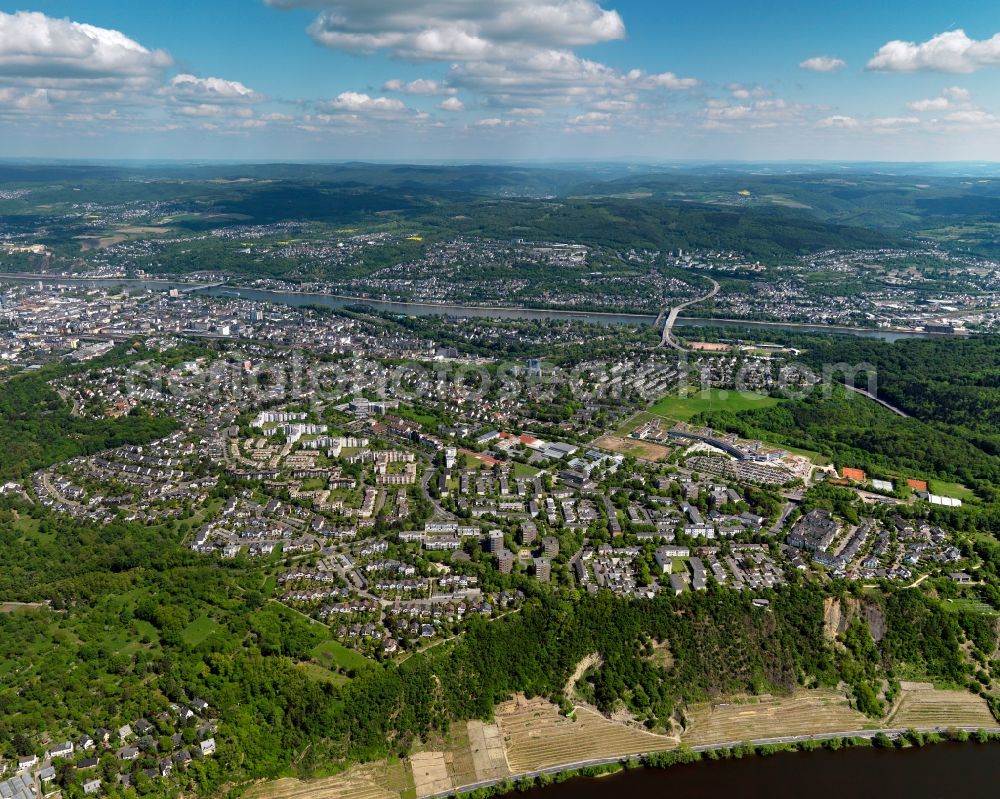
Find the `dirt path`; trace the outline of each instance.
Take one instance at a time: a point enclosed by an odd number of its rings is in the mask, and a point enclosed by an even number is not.
[[[567,681],[565,685],[563,693],[566,698],[572,701],[572,696],[576,686],[577,682],[581,679],[588,669],[599,666],[603,664],[603,658],[596,652],[585,657],[580,661]]]

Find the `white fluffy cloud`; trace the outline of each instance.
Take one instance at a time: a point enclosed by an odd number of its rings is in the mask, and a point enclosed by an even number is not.
[[[279,121],[258,115],[254,106],[268,99],[239,81],[199,76],[184,72],[171,77],[173,61],[167,52],[142,45],[122,32],[72,20],[51,17],[39,12],[0,13],[0,122],[16,121],[20,126],[48,131],[59,128],[83,135],[106,135],[113,132],[139,133],[188,129],[212,130],[224,134],[254,129]]]
[[[986,128],[991,129],[1000,127],[1000,119],[995,115],[980,109],[968,109],[950,113],[945,118],[945,122],[964,128]]]
[[[495,106],[516,108],[564,106],[593,106],[598,103],[617,102],[635,103],[638,91],[654,92],[659,91],[682,92],[698,87],[697,79],[679,77],[672,73],[648,74],[638,69],[623,73],[604,64],[580,57],[569,51],[547,50],[539,52],[524,60],[509,63],[480,61],[454,64],[449,72],[448,83],[485,97],[488,103]]]
[[[480,105],[494,110],[487,120],[499,119],[504,127],[514,119],[527,119],[527,113],[514,114],[511,109],[563,109],[566,118],[590,112],[602,112],[616,102],[618,111],[634,109],[643,92],[663,105],[669,93],[686,93],[700,86],[698,79],[668,71],[621,70],[579,55],[575,48],[624,38],[626,26],[618,13],[604,7],[605,0],[264,0],[271,7],[313,9],[318,13],[308,30],[313,39],[324,46],[360,53],[383,52],[410,62],[446,62],[448,66],[444,79],[390,80],[381,85],[383,93],[454,98],[460,90],[474,96]],[[457,103],[442,102],[437,106],[441,111],[457,110]]]
[[[696,88],[701,84],[698,80],[690,77],[685,78],[679,77],[672,72],[667,72],[645,76],[640,70],[634,70],[629,73],[629,78],[638,82],[646,87],[666,89],[672,91],[684,91]]]
[[[872,119],[870,122],[871,127],[877,131],[881,131],[896,130],[920,124],[920,119],[915,117],[885,117]]]
[[[914,101],[907,104],[909,110],[918,112],[941,111],[952,109],[966,109],[970,108],[971,93],[966,89],[959,87],[950,87],[943,90],[941,96]]]
[[[861,119],[845,115],[834,115],[820,119],[815,123],[818,128],[830,130],[849,131],[856,131],[862,134],[871,134],[882,135],[896,133],[920,125],[921,121],[918,117],[885,117]]]
[[[597,112],[590,112],[573,117],[569,120],[571,124],[584,125],[591,125],[609,122],[611,119],[611,115],[607,113]]]
[[[567,132],[575,133],[594,134],[599,134],[609,132],[612,128],[611,123],[612,117],[609,113],[595,112],[590,112],[570,118],[568,121]]]
[[[178,99],[196,102],[225,103],[255,103],[264,100],[263,96],[239,82],[221,79],[216,77],[200,78],[187,73],[177,75],[171,79],[168,89],[169,93]]]
[[[461,100],[456,97],[450,97],[442,101],[438,106],[439,109],[450,112],[461,112],[465,107]]]
[[[109,84],[147,80],[158,75],[172,63],[169,55],[162,51],[148,49],[118,31],[63,19],[51,18],[42,13],[20,11],[13,14],[0,12],[0,77],[8,80],[17,79],[41,85],[78,85],[90,83]]]
[[[812,57],[800,62],[799,67],[804,70],[821,73],[830,73],[838,71],[842,69],[846,66],[846,62],[839,58],[827,56]]]
[[[765,98],[771,96],[772,92],[761,86],[748,86],[738,83],[733,83],[726,86],[726,88],[735,99],[744,100]]]
[[[625,36],[624,23],[616,11],[603,9],[595,0],[380,0],[265,0],[269,5],[279,8],[316,8],[320,12],[308,30],[313,39],[323,45],[356,52],[388,51],[407,59],[451,61],[517,57],[527,51],[552,47],[565,48],[619,39]]]
[[[706,101],[703,113],[703,127],[712,130],[734,130],[742,128],[760,129],[800,123],[809,107],[798,104],[789,103],[780,98],[758,100],[751,102],[734,103],[723,99],[713,98]]]
[[[210,103],[202,103],[195,105],[188,105],[180,107],[177,111],[178,114],[189,117],[214,117],[239,118],[244,119],[252,116],[252,111],[247,108],[235,108],[225,105]]]
[[[925,42],[918,43],[895,40],[883,45],[868,63],[868,70],[898,72],[932,71],[954,73],[970,73],[984,67],[1000,65],[1000,33],[989,39],[978,41],[970,38],[962,29],[940,33]]]
[[[452,95],[456,93],[455,89],[440,81],[422,78],[407,82],[397,79],[387,80],[382,87],[383,91],[423,96]]]
[[[908,103],[907,106],[910,110],[918,112],[937,111],[948,109],[950,106],[949,98],[943,97],[932,98],[924,99]]]
[[[819,120],[816,124],[821,128],[850,129],[858,128],[861,123],[856,119],[852,117],[844,115],[834,115]]]
[[[406,110],[405,104],[398,99],[383,97],[372,97],[367,94],[350,91],[340,93],[335,99],[320,104],[321,110],[328,112],[345,112],[355,114],[397,114]]]

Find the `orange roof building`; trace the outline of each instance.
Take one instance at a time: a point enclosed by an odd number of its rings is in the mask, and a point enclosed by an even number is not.
[[[866,473],[860,469],[843,467],[841,471],[843,478],[858,482],[866,482]]]
[[[917,491],[928,491],[928,485],[927,481],[915,479],[907,479],[907,484],[910,489]]]

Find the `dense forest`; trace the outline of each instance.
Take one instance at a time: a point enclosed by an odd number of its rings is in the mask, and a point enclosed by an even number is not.
[[[946,424],[969,437],[990,454],[1000,455],[1000,433],[997,429],[997,421],[1000,417],[1000,336],[976,336],[966,339],[947,338],[911,339],[890,343],[856,337],[816,338],[808,342],[802,360],[820,372],[826,363],[872,364],[876,375],[879,397],[922,420]],[[859,372],[860,379],[865,380],[866,372]]]

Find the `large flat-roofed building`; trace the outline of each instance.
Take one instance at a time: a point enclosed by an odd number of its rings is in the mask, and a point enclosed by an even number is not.
[[[814,509],[800,519],[789,534],[786,540],[789,545],[803,550],[825,552],[841,530],[841,526],[833,517],[829,511],[821,509]]]

